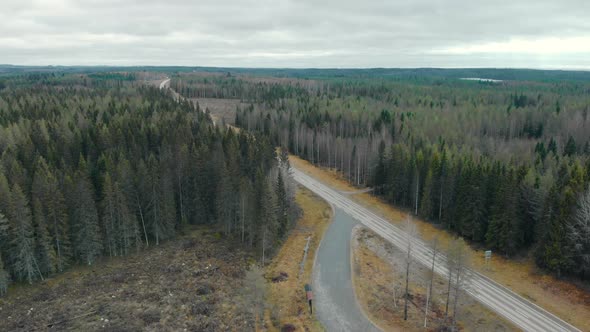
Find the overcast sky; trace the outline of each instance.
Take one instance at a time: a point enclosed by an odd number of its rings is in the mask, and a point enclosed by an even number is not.
[[[0,63],[27,65],[161,65],[271,67],[505,67],[590,69],[590,0],[385,0],[381,1],[361,0],[244,0],[2,0],[0,4]]]

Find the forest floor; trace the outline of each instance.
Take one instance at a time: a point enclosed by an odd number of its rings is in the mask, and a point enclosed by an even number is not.
[[[309,314],[304,285],[312,283],[312,273],[316,251],[325,232],[329,225],[332,218],[332,211],[330,206],[323,200],[305,188],[300,187],[297,191],[295,200],[304,213],[298,221],[279,251],[266,270],[266,279],[271,280],[269,292],[269,304],[272,308],[266,323],[270,330],[287,330],[291,328],[295,331],[319,331],[323,330],[320,324],[314,316]],[[300,275],[300,265],[303,259],[303,253],[309,236],[311,236],[307,257],[304,264],[303,274]],[[269,318],[274,315],[274,319]]]
[[[494,255],[489,266],[485,267],[484,250],[472,247],[468,249],[472,268],[487,276],[577,327],[585,331],[590,331],[590,303],[590,291],[580,286],[566,280],[561,280],[538,269],[530,258],[508,259],[498,255]],[[341,173],[330,169],[319,168],[300,158],[290,155],[289,159],[291,164],[301,170],[338,190],[349,192],[360,189],[348,183]],[[358,193],[349,197],[395,224],[401,227],[408,213],[394,207],[383,200],[368,193]],[[437,237],[442,251],[447,248],[454,235],[447,231],[431,223],[413,217],[420,236],[426,243]]]
[[[418,263],[413,263],[410,268],[409,288],[410,298],[408,308],[408,321],[403,321],[405,282],[405,253],[380,237],[375,233],[361,226],[357,226],[353,231],[352,239],[353,265],[353,282],[360,304],[374,322],[386,331],[424,331],[424,312],[430,275],[430,269]],[[516,331],[520,330],[463,292],[459,298],[457,314],[457,323],[459,330],[474,331]],[[446,293],[448,284],[444,278],[436,275],[434,282],[432,297],[429,301],[428,330],[439,331],[443,326],[445,314]],[[448,315],[452,315],[452,304]]]
[[[219,234],[204,228],[196,228],[176,239],[133,255],[104,260],[90,267],[75,267],[64,273],[34,285],[17,285],[11,288],[8,295],[0,300],[0,331],[213,331],[236,331],[251,323],[245,321],[244,309],[234,303],[241,286],[243,277],[252,260],[251,255],[231,244],[229,240],[221,239]]]

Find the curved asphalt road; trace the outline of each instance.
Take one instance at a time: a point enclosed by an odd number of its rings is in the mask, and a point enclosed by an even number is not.
[[[525,331],[563,332],[580,330],[556,316],[490,279],[484,275],[475,271],[470,271],[466,274],[468,278],[465,286],[467,293],[491,309],[514,323]],[[301,171],[291,167],[292,175],[296,181],[314,192],[336,207],[341,209],[348,218],[353,217],[365,226],[372,230],[397,247],[402,248],[407,246],[408,238],[404,231],[375,213]],[[429,267],[432,252],[427,244],[418,239],[410,239],[414,245],[413,254],[417,261]],[[435,272],[443,276],[447,276],[446,257],[442,254],[438,254]],[[350,230],[345,237],[342,235],[324,239],[322,244],[338,245],[331,242],[349,242]],[[321,264],[329,264],[330,258],[321,260]],[[321,274],[325,269],[321,266],[319,280],[325,280]],[[342,217],[338,217],[332,224],[337,226]],[[335,287],[343,287],[336,279]],[[343,303],[337,303],[342,306],[348,306]]]
[[[353,293],[351,275],[351,254],[350,241],[352,228],[359,223],[350,216],[340,209],[336,208],[333,220],[323,238],[317,253],[313,274],[314,306],[314,312],[327,331],[378,331],[361,311]]]

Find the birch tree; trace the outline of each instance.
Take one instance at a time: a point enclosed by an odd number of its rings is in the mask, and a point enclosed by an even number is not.
[[[453,308],[452,325],[454,330],[456,327],[456,322],[459,300],[467,283],[467,273],[469,265],[469,262],[466,242],[461,238],[455,238],[451,243],[447,255],[447,268],[453,272],[448,275],[450,276],[449,283],[449,292],[447,295],[447,301],[445,314],[448,318],[448,310],[450,298],[451,288],[454,294],[452,301]]]
[[[414,242],[417,235],[417,231],[416,226],[413,222],[408,216],[405,222],[404,229],[406,240],[405,272],[406,276],[405,281],[404,311],[404,320],[407,320],[408,312],[409,290],[409,286],[410,270],[411,266],[414,261],[413,252]]]
[[[438,237],[436,237],[431,241],[432,260],[431,269],[429,275],[429,284],[428,288],[427,301],[425,307],[425,311],[424,326],[426,329],[427,323],[429,304],[433,302],[432,296],[433,286],[434,288],[435,266],[436,258],[438,251]]]

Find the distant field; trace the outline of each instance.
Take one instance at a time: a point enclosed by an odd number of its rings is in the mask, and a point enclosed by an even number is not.
[[[241,100],[231,99],[203,98],[192,98],[191,101],[199,104],[200,108],[204,110],[208,109],[210,111],[213,118],[217,122],[225,121],[225,123],[233,125],[235,122],[236,107],[245,107],[249,104],[239,102]]]

